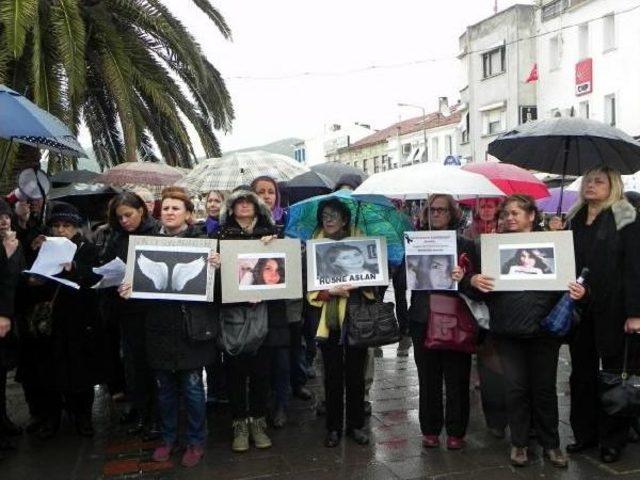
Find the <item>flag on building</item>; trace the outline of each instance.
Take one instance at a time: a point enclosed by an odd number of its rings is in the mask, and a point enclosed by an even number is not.
[[[537,63],[535,63],[525,83],[531,83],[536,81],[539,79],[538,74],[538,68]]]

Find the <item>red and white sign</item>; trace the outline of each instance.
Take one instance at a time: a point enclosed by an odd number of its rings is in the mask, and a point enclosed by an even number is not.
[[[592,58],[588,58],[581,61],[576,64],[576,81],[575,90],[576,96],[579,96],[591,93],[593,90],[593,69]]]

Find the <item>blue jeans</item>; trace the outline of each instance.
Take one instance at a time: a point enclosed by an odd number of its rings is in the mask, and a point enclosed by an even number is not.
[[[187,420],[187,437],[188,445],[197,446],[204,446],[206,437],[206,429],[205,425],[206,415],[206,403],[204,387],[202,377],[202,369],[195,370],[181,370],[177,371],[161,370],[155,370],[157,387],[158,403],[162,424],[162,434],[164,442],[168,445],[175,445],[177,440],[179,400],[179,390],[186,404]]]

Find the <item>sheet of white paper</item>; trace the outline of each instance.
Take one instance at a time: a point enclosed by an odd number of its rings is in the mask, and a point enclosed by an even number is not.
[[[104,277],[91,288],[106,288],[120,285],[123,282],[126,268],[126,264],[117,256],[115,259],[100,267],[93,268],[93,272]]]
[[[77,245],[66,238],[62,237],[47,237],[46,241],[42,244],[37,257],[30,270],[25,272],[41,275],[46,277],[56,275],[62,271],[64,264],[72,262],[77,249]]]
[[[58,282],[66,286],[76,289],[80,289],[80,285],[70,280],[60,278],[50,275],[37,274],[38,276],[47,278],[54,281]]]

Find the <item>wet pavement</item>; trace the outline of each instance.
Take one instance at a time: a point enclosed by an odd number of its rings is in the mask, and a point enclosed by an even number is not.
[[[539,448],[532,442],[533,456],[530,466],[518,469],[510,466],[508,460],[508,441],[494,438],[485,428],[480,406],[479,391],[472,388],[477,379],[473,374],[471,397],[472,410],[466,449],[452,453],[443,448],[427,451],[421,447],[418,420],[418,380],[413,357],[397,358],[395,346],[384,347],[384,357],[376,359],[376,376],[372,390],[373,414],[370,419],[371,446],[359,446],[347,439],[334,449],[324,448],[324,418],[316,416],[313,403],[293,399],[289,412],[289,422],[283,430],[270,430],[274,446],[267,450],[252,450],[241,455],[230,451],[230,417],[223,411],[211,411],[209,417],[209,441],[203,463],[188,470],[179,465],[180,455],[174,455],[171,462],[156,464],[149,459],[155,443],[146,443],[127,435],[117,421],[121,407],[111,403],[104,391],[99,389],[94,409],[94,417],[97,433],[93,439],[79,438],[68,419],[64,420],[60,431],[54,439],[44,442],[25,434],[17,439],[18,449],[0,461],[0,480],[61,479],[211,479],[220,480],[243,479],[355,479],[411,479],[418,478],[491,480],[518,479],[640,479],[640,444],[630,444],[620,461],[612,465],[600,464],[596,450],[572,456],[568,470],[559,470],[544,462]],[[570,442],[568,380],[569,365],[563,348],[558,379],[562,446]],[[16,422],[24,425],[28,419],[19,385],[9,382],[9,411]],[[320,379],[315,379],[309,384],[316,393],[320,388]]]

